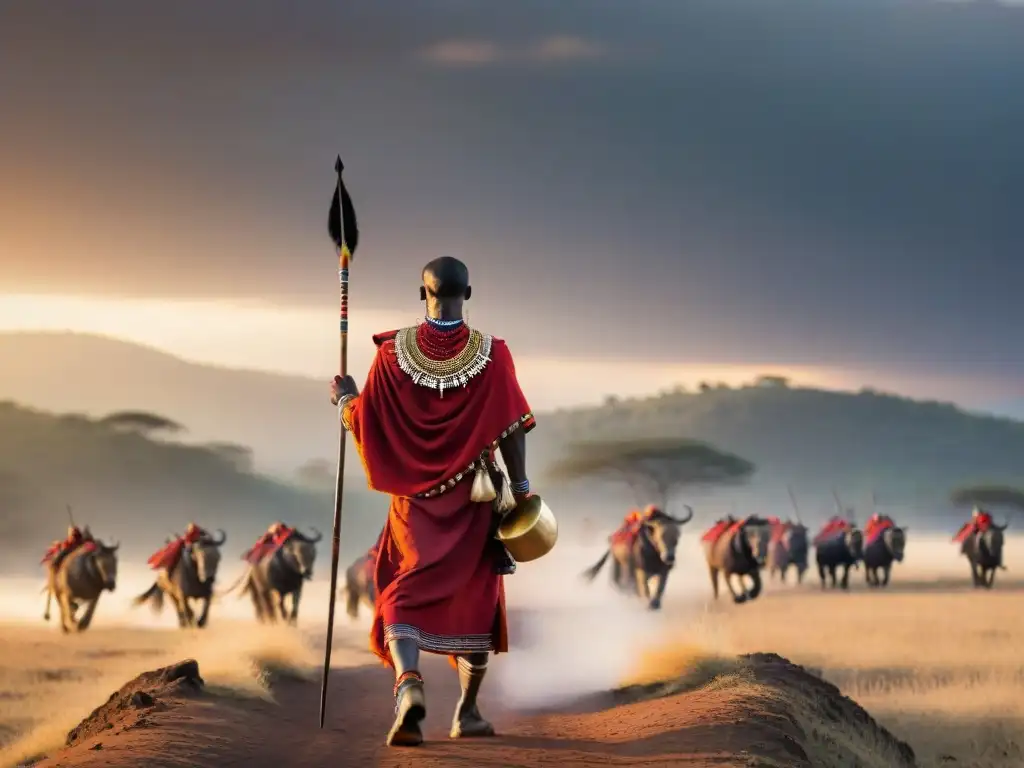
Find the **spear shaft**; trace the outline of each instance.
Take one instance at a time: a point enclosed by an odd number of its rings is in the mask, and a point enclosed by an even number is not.
[[[332,650],[339,560],[340,556],[340,535],[342,520],[344,485],[344,470],[346,451],[346,432],[341,422],[339,413],[339,434],[332,541],[332,553],[328,617],[320,703],[319,726],[323,729],[325,721],[328,685]],[[340,319],[339,376],[347,376],[348,336],[349,271],[351,259],[350,250],[345,240],[344,189],[342,178],[343,165],[339,156],[336,161],[338,210],[339,256],[338,270],[340,301]]]

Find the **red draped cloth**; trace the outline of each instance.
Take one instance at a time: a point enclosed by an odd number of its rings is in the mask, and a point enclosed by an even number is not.
[[[639,533],[642,518],[639,510],[634,509],[627,514],[619,528],[609,536],[609,543],[613,546],[625,544],[631,547]]]
[[[371,489],[392,495],[387,520],[379,542],[375,573],[376,600],[370,647],[384,663],[393,666],[387,643],[395,639],[414,639],[422,651],[449,655],[508,650],[503,579],[496,572],[498,555],[492,543],[492,503],[470,501],[475,465],[483,453],[490,459],[501,438],[516,429],[531,430],[535,421],[517,380],[512,357],[503,341],[492,338],[488,364],[463,386],[441,392],[419,385],[399,365],[395,349],[395,331],[373,337],[379,347],[361,394],[345,406],[344,419],[359,451]],[[417,346],[432,360],[451,359],[466,345],[470,331],[463,325],[451,332],[441,332],[424,323],[416,329]]]
[[[193,527],[184,536],[180,536],[150,556],[147,562],[151,569],[156,570],[165,569],[170,570],[176,565],[186,545],[196,543],[206,532],[201,528]]]
[[[80,531],[76,531],[77,532],[63,540],[55,541],[46,552],[40,563],[45,564],[50,562],[56,558],[59,554],[68,554],[72,551],[80,546],[85,540],[83,535]]]
[[[738,530],[746,520],[738,520],[724,519],[716,522],[714,526],[706,531],[702,537],[702,542],[717,542],[726,532]]]
[[[179,537],[151,555],[147,562],[151,569],[158,570],[166,568],[169,569],[175,565],[185,546],[185,542],[183,537]]]
[[[992,518],[990,514],[983,512],[963,525],[953,539],[954,543],[962,543],[970,536],[977,532],[983,532],[989,528],[992,523]]]
[[[288,540],[295,532],[295,528],[288,526],[283,526],[276,534],[265,532],[242,558],[254,566],[264,558],[276,553]]]
[[[864,534],[865,544],[871,544],[879,538],[884,531],[895,526],[894,522],[886,515],[881,517],[872,517],[865,526]]]
[[[837,517],[833,517],[814,538],[813,543],[816,545],[820,544],[826,540],[833,538],[846,531],[852,529],[853,526],[847,521]]]
[[[790,523],[781,521],[777,518],[769,518],[769,522],[771,527],[771,534],[770,543],[778,543],[782,541],[792,525]]]

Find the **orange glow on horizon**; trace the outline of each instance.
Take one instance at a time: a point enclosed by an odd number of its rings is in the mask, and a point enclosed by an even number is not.
[[[327,379],[336,371],[338,342],[337,308],[286,308],[263,303],[202,300],[109,299],[80,296],[0,294],[0,331],[73,332],[99,335],[156,348],[190,362]],[[692,361],[681,363],[552,358],[519,354],[516,367],[537,410],[597,403],[614,394],[620,398],[641,397],[682,386],[692,390],[701,382],[736,386],[751,382],[763,374],[787,376],[797,385],[837,389],[858,389],[866,384],[919,396],[955,398],[957,389],[973,393],[977,381],[904,376],[889,372],[884,376],[873,370],[800,365],[731,364]],[[415,314],[361,309],[354,314],[350,329],[350,367],[358,377],[367,369],[374,353],[370,334],[417,321]],[[947,394],[935,390],[936,385],[950,390]]]

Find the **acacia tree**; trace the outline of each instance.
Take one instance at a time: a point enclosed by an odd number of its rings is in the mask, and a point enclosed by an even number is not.
[[[1008,486],[990,485],[972,485],[954,489],[951,494],[951,502],[957,505],[991,505],[1011,507],[1017,512],[1024,511],[1024,490]]]
[[[184,426],[166,417],[154,413],[142,411],[121,411],[112,413],[100,420],[100,424],[116,429],[139,432],[146,435],[156,432],[162,432],[174,434],[184,431]]]
[[[629,484],[640,504],[655,503],[664,508],[677,490],[683,487],[709,487],[744,483],[754,473],[755,467],[751,462],[702,442],[685,439],[643,439],[638,440],[574,443],[569,446],[566,454],[549,469],[548,474],[552,481],[575,481],[589,478],[618,480]]]

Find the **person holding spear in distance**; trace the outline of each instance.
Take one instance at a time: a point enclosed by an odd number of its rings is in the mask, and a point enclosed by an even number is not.
[[[495,534],[502,516],[531,495],[526,469],[526,435],[536,422],[518,381],[512,357],[504,341],[466,325],[462,307],[472,294],[467,265],[446,255],[429,262],[421,271],[420,299],[425,303],[425,319],[418,325],[373,336],[377,351],[361,392],[352,375],[337,376],[330,384],[331,402],[338,407],[343,428],[351,434],[362,459],[370,488],[392,497],[374,568],[376,599],[370,642],[374,654],[394,670],[395,720],[385,742],[390,746],[416,746],[423,742],[421,723],[426,713],[425,683],[419,671],[420,652],[447,655],[458,672],[462,693],[456,708],[450,734],[452,738],[494,736],[494,727],[482,716],[476,699],[486,673],[489,654],[508,651],[503,577],[515,571],[515,561]],[[339,250],[345,247],[336,205],[332,205],[329,230]],[[507,478],[494,459],[499,450],[508,470]]]

